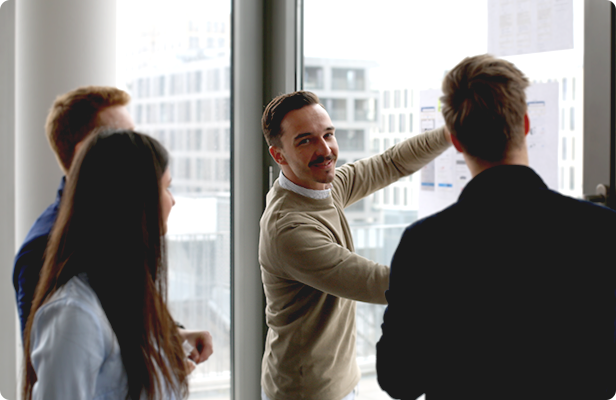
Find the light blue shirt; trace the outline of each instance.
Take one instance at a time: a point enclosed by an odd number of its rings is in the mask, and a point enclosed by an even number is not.
[[[31,360],[38,379],[33,388],[33,400],[43,399],[48,400],[76,400],[125,400],[128,390],[128,382],[117,339],[96,294],[89,285],[86,275],[82,274],[71,279],[61,288],[36,312],[31,332]],[[176,398],[169,395],[170,400]]]

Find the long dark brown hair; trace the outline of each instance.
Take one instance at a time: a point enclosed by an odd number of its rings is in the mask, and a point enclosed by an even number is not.
[[[31,344],[30,334],[36,312],[48,299],[74,276],[86,272],[91,287],[97,295],[119,343],[123,362],[128,378],[128,398],[138,400],[143,390],[149,399],[161,398],[163,393],[171,391],[180,397],[187,397],[188,387],[183,353],[177,329],[166,306],[167,276],[163,229],[164,223],[160,206],[161,179],[168,165],[168,153],[157,140],[140,133],[116,130],[94,134],[86,141],[77,155],[69,172],[58,215],[47,245],[45,261],[25,331],[25,357],[22,399],[31,400],[33,385],[38,380],[30,359]]]

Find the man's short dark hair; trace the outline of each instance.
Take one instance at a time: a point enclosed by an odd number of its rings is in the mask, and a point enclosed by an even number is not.
[[[306,91],[296,91],[291,93],[280,95],[273,99],[266,107],[262,119],[262,127],[264,136],[269,146],[283,147],[281,142],[282,130],[281,125],[282,121],[287,114],[292,111],[297,110],[309,105],[320,104],[318,96],[312,92]]]
[[[447,74],[443,82],[442,89],[444,94],[441,98],[443,109],[443,114],[447,127],[469,155],[488,161],[498,161],[502,159],[506,150],[517,148],[525,143],[524,116],[527,110],[525,91],[529,84],[528,78],[510,62],[486,54],[478,56],[466,58]]]

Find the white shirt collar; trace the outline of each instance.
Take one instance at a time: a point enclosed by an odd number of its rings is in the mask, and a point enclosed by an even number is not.
[[[279,177],[279,183],[282,188],[291,191],[308,198],[319,200],[325,199],[330,196],[331,189],[317,190],[310,189],[302,187],[294,183],[284,176],[281,170]]]

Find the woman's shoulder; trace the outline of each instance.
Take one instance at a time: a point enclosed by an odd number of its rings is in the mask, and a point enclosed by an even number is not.
[[[86,274],[82,273],[72,278],[55,292],[40,308],[40,310],[62,307],[75,307],[98,314],[97,310],[103,310],[96,294],[90,285]]]
[[[39,328],[48,327],[49,324],[54,325],[60,324],[67,328],[70,327],[80,327],[79,331],[84,329],[95,331],[99,333],[106,330],[109,325],[106,315],[100,303],[96,294],[89,284],[85,273],[72,278],[52,295],[45,304],[38,309],[35,315],[33,330]]]

